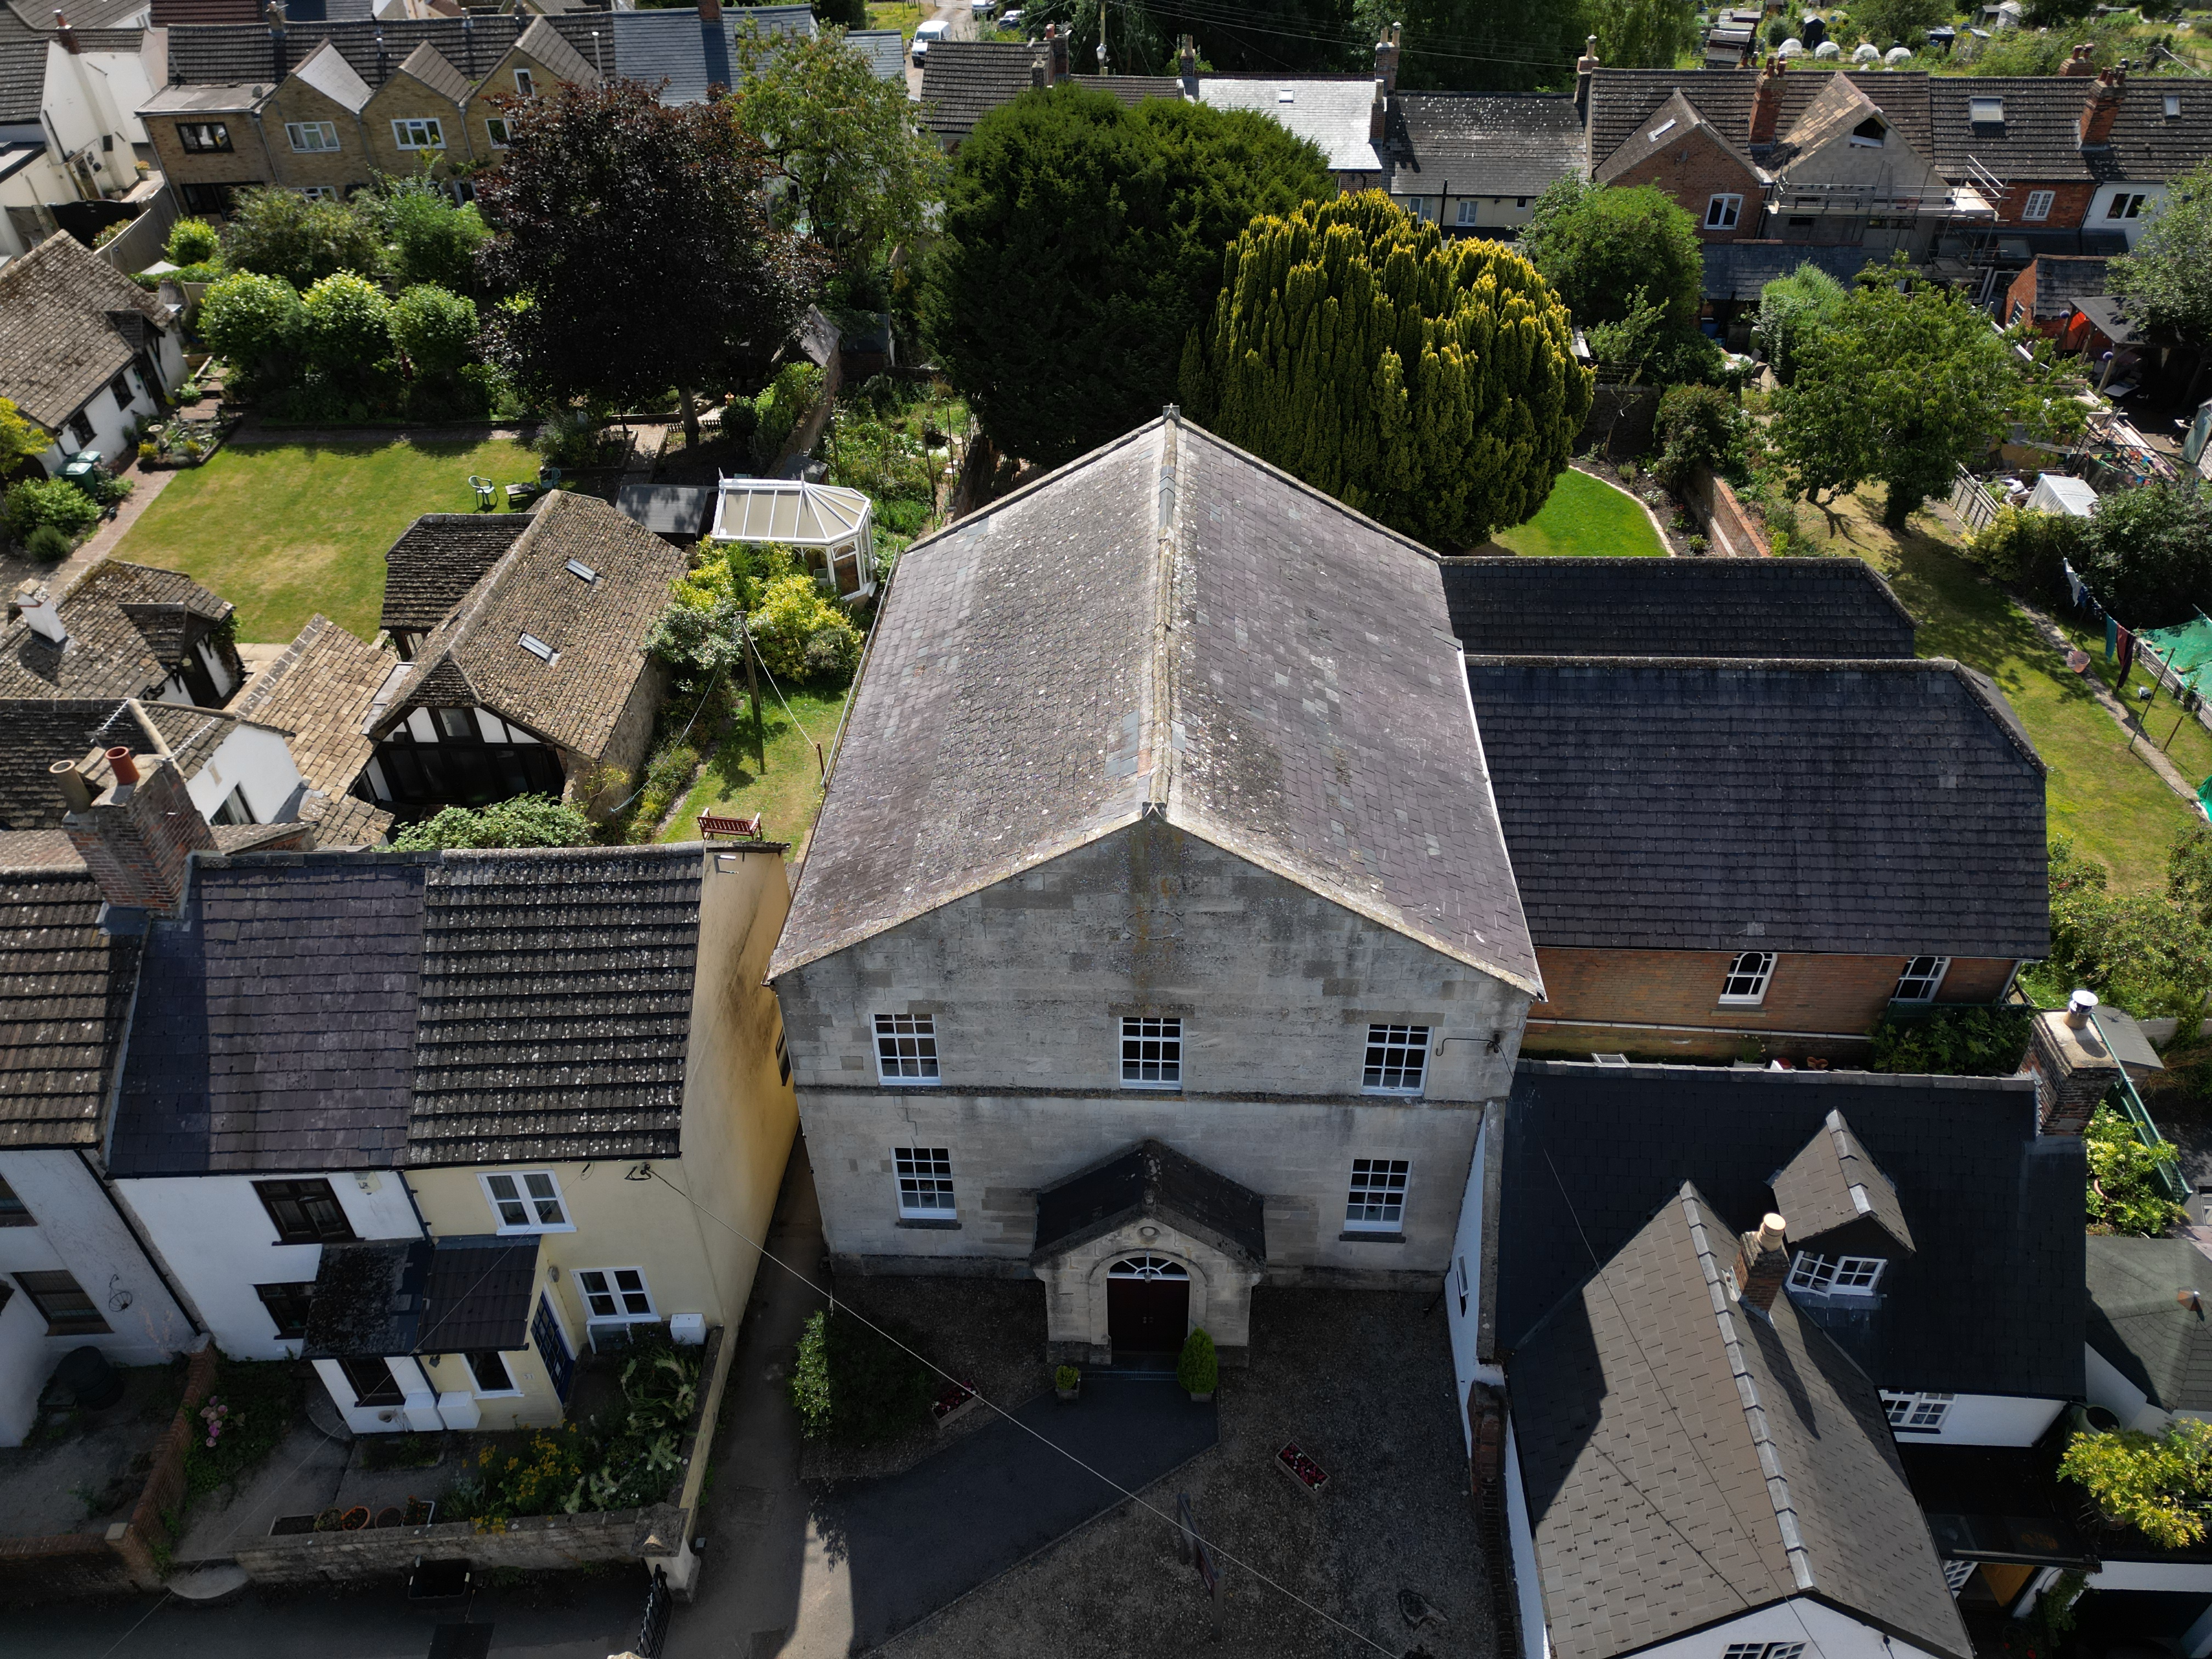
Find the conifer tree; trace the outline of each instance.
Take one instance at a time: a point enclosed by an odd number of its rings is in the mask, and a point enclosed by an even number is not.
[[[1186,411],[1200,424],[1387,525],[1440,550],[1472,545],[1534,515],[1549,494],[1592,402],[1592,374],[1575,363],[1568,312],[1528,261],[1502,245],[1470,239],[1445,242],[1436,227],[1409,217],[1375,191],[1255,220],[1230,248],[1211,325],[1193,331],[1184,350],[1181,386]]]

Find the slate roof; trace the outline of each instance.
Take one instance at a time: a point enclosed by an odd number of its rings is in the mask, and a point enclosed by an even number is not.
[[[107,936],[96,925],[104,902],[97,885],[81,867],[0,871],[0,1148],[98,1146],[101,1117],[125,1033],[142,942],[137,936]],[[0,837],[0,854],[13,854],[15,836]]]
[[[513,1239],[489,1235],[326,1244],[321,1251],[302,1352],[303,1358],[514,1351],[526,1346],[540,1238]]]
[[[1259,1267],[1267,1261],[1263,1197],[1156,1139],[1150,1139],[1040,1190],[1036,1195],[1036,1227],[1031,1261],[1042,1263],[1142,1217],[1158,1217]]]
[[[1748,240],[1732,242],[1710,242],[1704,245],[1702,294],[1708,299],[1758,300],[1765,285],[1794,272],[1808,262],[1848,286],[1872,258],[1865,247],[1856,246],[1814,245]]]
[[[551,21],[541,17],[533,20],[515,42],[515,49],[530,56],[559,80],[580,85],[595,85],[603,78],[591,63],[575,51]]]
[[[2175,1413],[2212,1413],[2212,1263],[2191,1239],[2109,1236],[2087,1239],[2087,1344],[2161,1409]]]
[[[1471,653],[1498,656],[1909,658],[1913,654],[1913,620],[1879,575],[1860,560],[1818,557],[1755,559],[1530,558],[1508,556],[1441,560],[1440,574],[1453,631]]]
[[[1911,1232],[1894,1186],[1875,1164],[1840,1112],[1831,1112],[1820,1128],[1774,1177],[1771,1186],[1777,1206],[1788,1222],[1788,1236],[1794,1243],[1866,1222],[1875,1224],[1896,1249],[1910,1253],[1914,1248]]]
[[[1594,168],[1603,163],[1678,90],[1718,134],[1759,161],[1765,147],[1749,143],[1749,118],[1759,70],[1628,70],[1600,67],[1591,77],[1586,163]],[[1895,132],[1923,157],[1941,162],[1932,142],[1929,98],[1930,77],[1923,73],[1790,68],[1785,73],[1776,131],[1788,135],[1825,88],[1832,74],[1843,73],[1880,108]],[[1949,84],[1978,87],[1984,77],[1960,77]]]
[[[1452,668],[1458,657],[1430,553],[1180,418],[1151,422],[908,548],[884,605],[771,975],[782,974],[1152,816],[1475,968],[1532,989],[1537,975],[1484,764]]]
[[[1769,1317],[1730,1297],[1723,1275],[1734,1260],[1733,1218],[1685,1182],[1595,1274],[1534,1329],[1510,1365],[1514,1425],[1551,1650],[1563,1659],[1611,1659],[1800,1595],[1813,1596],[1935,1654],[1967,1659],[1974,1650],[1946,1584],[1933,1542],[1905,1477],[1875,1387],[1825,1334],[1779,1297]]]
[[[1041,49],[1025,43],[945,40],[933,41],[924,58],[920,112],[923,125],[951,146],[965,137],[982,116],[1032,88],[1031,67]]]
[[[656,9],[617,12],[611,15],[616,74],[651,85],[664,82],[659,100],[668,106],[704,102],[710,85],[734,86],[738,74],[737,33],[749,26],[771,39],[788,35],[812,39],[818,32],[811,10],[803,4],[725,9],[720,31],[702,23],[695,11]]]
[[[2108,291],[2109,256],[2041,254],[2034,260],[2034,292],[2033,312],[2035,319],[2065,319],[2081,297],[2102,295]]]
[[[423,890],[433,854],[301,854],[197,860],[184,922],[153,924],[107,1162],[118,1176],[394,1167],[403,1159],[412,1088],[417,981],[422,969]]]
[[[532,520],[523,513],[427,514],[415,520],[386,551],[386,575],[380,626],[385,629],[430,630],[444,621],[478,581],[510,549]]]
[[[131,359],[137,346],[110,316],[115,313],[165,328],[171,319],[167,308],[64,231],[56,233],[31,251],[0,266],[0,394],[13,400],[25,416],[55,434]]]
[[[679,1139],[699,920],[700,853],[696,845],[449,854],[427,893],[414,1098],[406,1157],[413,1165],[676,1156]]]
[[[362,729],[376,692],[398,661],[319,614],[312,618],[284,653],[258,674],[234,703],[232,712],[288,731],[289,752],[309,787],[331,797],[334,805],[351,799],[348,793],[374,749]],[[343,822],[324,821],[319,845],[380,842],[391,823],[391,815],[360,801],[360,812],[346,807]]]
[[[908,52],[902,31],[867,29],[848,31],[845,38],[847,44],[866,58],[876,77],[888,81],[903,81]]]
[[[49,773],[50,765],[58,761],[79,762],[89,752],[123,743],[141,752],[154,746],[149,724],[130,700],[120,699],[8,698],[0,702],[0,830],[59,829],[68,807]]]
[[[293,76],[350,112],[358,114],[373,97],[373,90],[333,44],[326,40],[319,43],[291,71]]]
[[[108,698],[139,696],[158,688],[183,658],[185,641],[231,614],[230,604],[179,573],[106,559],[94,565],[57,599],[57,610],[70,638],[59,647],[34,633],[20,617],[0,628],[0,696]]]
[[[687,568],[689,556],[595,498],[556,489],[547,496],[507,553],[477,580],[459,608],[420,645],[415,658],[382,694],[373,736],[389,731],[413,705],[479,704],[588,759],[599,756],[647,662],[643,645],[668,601],[670,584]],[[519,643],[526,633],[553,648],[555,659],[544,661]],[[588,582],[566,568],[573,560],[597,573]]]
[[[467,100],[472,82],[428,42],[417,45],[399,64],[398,73],[408,76],[457,106]]]
[[[2039,958],[2049,951],[2044,766],[1991,684],[1948,659],[1819,661],[1470,657],[1468,679],[1530,931],[1540,946],[1738,950]]]
[[[1370,135],[1375,86],[1370,76],[1329,77],[1326,76],[1200,76],[1199,100],[1214,107],[1251,110],[1272,118],[1297,137],[1316,144],[1332,172],[1382,173],[1385,164]],[[1286,89],[1293,94],[1287,102],[1279,94]]]
[[[2097,82],[2088,78],[1975,76],[1936,77],[1930,81],[1933,158],[1948,177],[1966,174],[1971,159],[2017,188],[2029,184],[2130,179],[2157,183],[2189,170],[2212,153],[2212,90],[2197,80],[2145,76],[2128,82],[2107,148],[2084,151],[2079,145],[2079,117]],[[1968,99],[1995,96],[2004,100],[2002,124],[1974,124]],[[2180,114],[2169,119],[2163,112],[2167,94],[2180,97]]]
[[[435,1241],[428,1275],[427,1304],[416,1339],[417,1352],[514,1352],[526,1346],[540,1237],[522,1239],[482,1235],[441,1237]]]
[[[1403,195],[1446,191],[1455,197],[1480,195],[1533,197],[1581,165],[1583,148],[1581,115],[1571,96],[1541,94],[1419,93],[1396,97],[1393,113],[1402,130],[1403,149],[1395,165],[1392,190]]]
[[[1504,1353],[1518,1349],[1548,1311],[1644,1227],[1656,1206],[1690,1181],[1728,1218],[1750,1223],[1772,1206],[1771,1181],[1838,1112],[1895,1188],[1917,1249],[1884,1271],[1877,1307],[1856,1315],[1822,1311],[1821,1324],[1883,1389],[2078,1399],[2083,1392],[2083,1151],[2078,1137],[2038,1137],[2031,1081],[1643,1066],[1621,1067],[1522,1060],[1507,1104],[1498,1249],[1496,1340]]]

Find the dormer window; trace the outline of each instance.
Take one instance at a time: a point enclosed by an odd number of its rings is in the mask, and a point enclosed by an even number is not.
[[[2005,120],[2003,99],[2000,96],[1974,96],[1969,98],[1969,120],[1972,125],[2002,125]]]
[[[1880,117],[1870,117],[1853,129],[1850,142],[1852,146],[1881,148],[1885,144],[1887,130]]]
[[[1800,1252],[1795,1258],[1788,1282],[1790,1289],[1836,1296],[1873,1296],[1886,1264],[1886,1259],[1859,1256],[1829,1257],[1808,1252]]]

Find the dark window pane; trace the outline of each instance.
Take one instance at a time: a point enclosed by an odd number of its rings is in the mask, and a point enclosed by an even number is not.
[[[256,1292],[273,1320],[278,1338],[304,1338],[313,1287],[311,1282],[255,1285]]]
[[[70,1273],[57,1270],[18,1273],[15,1277],[18,1285],[47,1321],[49,1335],[106,1334],[111,1329],[93,1301]]]
[[[380,1358],[344,1358],[337,1361],[355,1397],[354,1404],[360,1407],[398,1405],[404,1396],[385,1360]]]
[[[256,1182],[255,1188],[277,1231],[280,1243],[303,1243],[353,1241],[356,1237],[326,1179]]]
[[[498,1393],[513,1391],[514,1386],[501,1355],[495,1352],[469,1352],[466,1358],[479,1393]]]

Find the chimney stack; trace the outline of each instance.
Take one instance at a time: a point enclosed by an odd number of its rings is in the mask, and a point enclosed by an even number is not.
[[[126,750],[110,750],[107,756],[117,781],[82,811],[72,811],[64,819],[63,828],[111,907],[170,912],[178,905],[185,891],[191,852],[214,848],[215,840],[173,761],[151,755],[138,762]]]
[[[50,764],[49,774],[55,781],[64,799],[69,812],[88,812],[93,801],[88,781],[72,761],[58,761]]]
[[[1753,145],[1764,145],[1774,142],[1782,102],[1783,78],[1786,67],[1773,53],[1765,57],[1764,68],[1754,92],[1748,131],[1748,142]]]
[[[1045,40],[1049,58],[1049,77],[1052,84],[1058,85],[1070,77],[1068,38],[1059,31],[1056,24],[1048,24],[1045,33]]]
[[[2106,1092],[2121,1079],[2121,1066],[2106,1046],[2089,1016],[2098,1001],[2094,993],[2076,989],[2063,1012],[2039,1013],[2031,1028],[2031,1043],[2026,1063],[2035,1078],[2039,1131],[2044,1133],[2079,1135]]]
[[[720,0],[698,0],[698,15],[702,23],[720,23],[723,15]]]
[[[81,46],[75,30],[60,10],[57,9],[54,13],[58,39],[66,52],[73,55],[81,53]]]
[[[2124,63],[2117,69],[2102,70],[2090,95],[2082,107],[2079,121],[2080,147],[2084,149],[2110,147],[2112,131],[2119,114],[2128,64]]]
[[[1576,106],[1579,114],[1587,120],[1591,83],[1595,70],[1601,65],[1596,52],[1597,37],[1593,34],[1587,37],[1585,52],[1577,62]]]
[[[56,645],[65,644],[69,637],[67,628],[59,616],[56,603],[35,580],[27,579],[18,586],[15,597],[15,606],[24,621],[34,634]]]
[[[280,84],[289,74],[287,21],[283,7],[272,1],[268,10],[268,28],[270,40],[272,70],[275,80]]]
[[[1194,37],[1187,33],[1181,37],[1178,56],[1178,72],[1183,97],[1188,100],[1196,101],[1200,94],[1198,78],[1198,62]]]
[[[1393,24],[1375,47],[1375,74],[1384,82],[1386,95],[1395,95],[1399,71],[1401,26]]]
[[[1786,1279],[1790,1259],[1785,1247],[1786,1221],[1780,1214],[1770,1212],[1764,1216],[1759,1231],[1741,1235],[1735,1271],[1740,1300],[1764,1312],[1770,1310]]]
[[[2069,57],[2061,66],[2057,72],[2061,77],[2077,78],[2094,76],[2099,72],[2093,60],[2094,48],[2093,43],[2083,43],[2074,47]]]
[[[1030,69],[1030,83],[1032,89],[1044,89],[1049,83],[1049,69],[1048,58],[1044,51],[1041,48],[1033,53]]]
[[[1385,80],[1379,76],[1374,81],[1374,92],[1371,104],[1369,137],[1370,143],[1379,146],[1384,143],[1387,130],[1388,96]]]

